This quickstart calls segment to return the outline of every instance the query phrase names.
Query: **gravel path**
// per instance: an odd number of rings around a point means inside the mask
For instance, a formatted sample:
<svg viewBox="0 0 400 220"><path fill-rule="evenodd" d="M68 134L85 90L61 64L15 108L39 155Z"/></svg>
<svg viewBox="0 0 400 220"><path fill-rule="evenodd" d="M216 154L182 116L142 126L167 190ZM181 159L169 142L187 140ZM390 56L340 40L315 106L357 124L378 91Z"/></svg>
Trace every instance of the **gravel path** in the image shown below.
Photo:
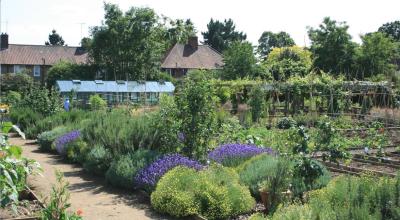
<svg viewBox="0 0 400 220"><path fill-rule="evenodd" d="M123 220L128 219L132 220L159 219L168 219L154 212L150 207L148 198L138 193L115 189L106 185L104 178L97 177L84 172L82 168L78 165L65 163L58 155L41 152L33 140L26 140L16 137L12 137L9 142L14 145L20 145L23 149L23 155L28 158L34 159L40 163L43 169L43 176L33 176L28 179L29 184L41 200L47 201L51 191L51 187L55 182L55 169L59 170L63 172L67 181L71 184L69 188L71 195L70 201L72 204L71 211L75 211L79 209L83 210L83 216L85 220Z"/></svg>

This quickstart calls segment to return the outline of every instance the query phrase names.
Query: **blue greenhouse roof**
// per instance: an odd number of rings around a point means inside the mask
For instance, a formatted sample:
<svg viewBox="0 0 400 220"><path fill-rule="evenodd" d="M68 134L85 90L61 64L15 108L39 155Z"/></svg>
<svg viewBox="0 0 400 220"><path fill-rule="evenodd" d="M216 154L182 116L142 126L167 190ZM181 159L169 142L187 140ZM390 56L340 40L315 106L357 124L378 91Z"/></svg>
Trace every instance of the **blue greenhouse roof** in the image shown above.
<svg viewBox="0 0 400 220"><path fill-rule="evenodd" d="M124 93L129 92L154 92L171 93L175 91L175 86L170 82L165 82L161 83L156 81L148 81L141 83L134 81L105 81L99 80L91 81L69 80L60 80L56 82L57 89L61 92L69 92L72 90L76 92L101 93L112 93L120 92Z"/></svg>

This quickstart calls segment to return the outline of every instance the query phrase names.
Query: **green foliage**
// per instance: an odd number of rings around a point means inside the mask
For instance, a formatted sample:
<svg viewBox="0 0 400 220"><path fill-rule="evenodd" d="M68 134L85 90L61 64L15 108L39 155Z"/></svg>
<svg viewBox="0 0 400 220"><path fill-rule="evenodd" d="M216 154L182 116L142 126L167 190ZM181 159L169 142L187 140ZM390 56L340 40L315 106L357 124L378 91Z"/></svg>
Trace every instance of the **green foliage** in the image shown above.
<svg viewBox="0 0 400 220"><path fill-rule="evenodd" d="M253 87L250 93L250 95L249 104L251 108L251 113L253 123L254 122L258 122L262 115L265 102L264 97L264 91L258 86L254 87Z"/></svg>
<svg viewBox="0 0 400 220"><path fill-rule="evenodd" d="M400 20L396 20L398 21L389 22L385 24L384 24L377 30L380 32L385 34L390 37L396 41L400 42Z"/></svg>
<svg viewBox="0 0 400 220"><path fill-rule="evenodd" d="M139 149L133 153L127 154L120 157L114 160L111 164L105 175L107 182L114 186L130 189L133 187L133 179L137 172L149 164L154 161L157 156L153 151Z"/></svg>
<svg viewBox="0 0 400 220"><path fill-rule="evenodd" d="M184 147L182 152L187 156L199 159L204 159L206 155L210 138L214 131L215 119L215 111L212 88L209 81L206 77L205 72L201 71L194 71L189 74L184 83L183 87L176 97L176 103L179 110L178 118L181 122L181 131L184 137L183 139Z"/></svg>
<svg viewBox="0 0 400 220"><path fill-rule="evenodd" d="M222 78L230 80L233 79L237 79L244 78L248 76L253 78L256 74L256 65L257 61L254 55L252 45L248 42L234 42L224 51L223 55L224 61L224 65L222 74Z"/></svg>
<svg viewBox="0 0 400 220"><path fill-rule="evenodd" d="M152 119L152 127L154 127L157 133L158 140L154 141L158 143L157 150L163 153L169 153L180 152L182 149L182 141L184 140L179 140L178 134L179 134L181 126L181 121L178 117L179 113L179 110L174 100L174 97L166 95L161 95L159 103L160 109L154 116L154 119Z"/></svg>
<svg viewBox="0 0 400 220"><path fill-rule="evenodd" d="M3 134L0 138L1 143L0 148L0 208L3 208L9 205L16 211L16 204L18 203L19 193L24 190L27 185L26 181L28 176L29 175L36 172L40 167L38 163L33 160L21 157L22 149L17 146L10 146L6 140L6 138Z"/></svg>
<svg viewBox="0 0 400 220"><path fill-rule="evenodd" d="M164 37L166 30L159 20L154 10L147 8L132 7L124 13L116 4L105 3L104 7L105 11L104 25L91 28L92 41L89 50L89 55L96 66L104 71L106 79L125 80L129 79L142 80L152 79L159 73L160 65L160 61L165 50L168 49L169 43Z"/></svg>
<svg viewBox="0 0 400 220"><path fill-rule="evenodd" d="M58 34L55 29L53 29L51 34L49 34L49 38L48 36L49 41L47 41L46 40L45 45L60 46L63 46L65 42L61 36L61 35Z"/></svg>
<svg viewBox="0 0 400 220"><path fill-rule="evenodd" d="M288 33L284 32L275 33L268 31L264 31L258 41L259 44L257 50L263 59L264 58L268 57L269 53L275 48L290 47L295 45L295 43Z"/></svg>
<svg viewBox="0 0 400 220"><path fill-rule="evenodd" d="M88 171L88 172L92 172L98 175L104 175L108 168L109 168L111 160L111 156L109 150L108 150L104 147L100 145L98 145L93 147L87 155L83 164L84 169Z"/></svg>
<svg viewBox="0 0 400 220"><path fill-rule="evenodd" d="M95 110L93 111L100 110L105 110L107 106L107 102L101 98L98 94L94 95L91 95L89 99L90 106L91 110Z"/></svg>
<svg viewBox="0 0 400 220"><path fill-rule="evenodd" d="M291 204L293 205L284 206L278 209L274 214L271 219L272 220L307 220L314 219L312 216L312 211L309 206L310 205L303 205Z"/></svg>
<svg viewBox="0 0 400 220"><path fill-rule="evenodd" d="M76 79L83 80L93 80L95 76L96 72L93 66L86 65L82 64L76 64L64 61L60 61L54 65L49 69L47 73L47 77L46 81L49 88L56 85L56 81L59 80L72 80Z"/></svg>
<svg viewBox="0 0 400 220"><path fill-rule="evenodd" d="M35 138L36 132L34 129L36 124L43 119L43 115L37 112L34 112L31 108L27 107L19 108L21 107L12 107L10 111L10 118L13 124L14 124L18 125L20 129L24 130L28 138ZM28 129L31 128L31 130Z"/></svg>
<svg viewBox="0 0 400 220"><path fill-rule="evenodd" d="M64 134L69 130L65 127L57 127L52 130L43 132L38 135L37 140L39 146L41 150L45 151L49 151L52 150L52 144L57 138L63 134Z"/></svg>
<svg viewBox="0 0 400 220"><path fill-rule="evenodd" d="M285 81L292 76L298 75L299 76L303 76L307 75L310 71L312 63L311 56L311 52L303 48L296 46L291 47L275 48L269 53L268 57L264 63L263 63L266 68L271 72L275 80L281 81Z"/></svg>
<svg viewBox="0 0 400 220"><path fill-rule="evenodd" d="M205 43L209 45L214 49L220 52L222 52L229 47L233 42L246 40L246 33L236 31L235 28L236 28L232 19L224 20L224 22L219 22L221 21L211 19L207 26L207 31L202 33Z"/></svg>
<svg viewBox="0 0 400 220"><path fill-rule="evenodd" d="M78 139L67 144L67 158L72 161L75 162L82 164L85 162L86 156L90 151L91 149L89 148L87 143L80 139Z"/></svg>
<svg viewBox="0 0 400 220"><path fill-rule="evenodd" d="M166 31L165 33L165 37L169 43L169 47L171 47L175 44L177 43L186 44L188 41L189 37L192 37L196 35L196 30L193 23L190 19L182 20L184 19L176 19L176 20L165 17L163 17L165 24L163 25L169 26Z"/></svg>
<svg viewBox="0 0 400 220"><path fill-rule="evenodd" d="M50 91L43 87L39 87L35 86L30 88L29 89L24 95L19 106L22 107L30 108L35 112L39 113L45 116L51 115L61 110L61 99L58 92L56 90L52 89Z"/></svg>
<svg viewBox="0 0 400 220"><path fill-rule="evenodd" d="M276 125L278 129L289 129L293 127L297 126L297 122L294 119L286 117L284 117L278 120L277 125Z"/></svg>
<svg viewBox="0 0 400 220"><path fill-rule="evenodd" d="M6 99L6 103L11 106L15 106L15 105L19 104L20 100L21 102L22 97L20 93L13 91L9 91L7 94Z"/></svg>
<svg viewBox="0 0 400 220"><path fill-rule="evenodd" d="M84 140L93 145L99 144L107 148L115 156L128 153L140 148L155 149L161 146L157 142L160 138L153 124L153 119L155 119L154 113L152 113L135 116L130 115L130 112L116 109L111 112L92 112L90 115L90 119L85 125L82 130L82 133Z"/></svg>
<svg viewBox="0 0 400 220"><path fill-rule="evenodd" d="M397 68L397 67L394 63L395 59L399 58L399 45L393 41L390 37L386 37L385 34L379 32L368 34L362 37L363 44L360 48L358 59L359 73L360 76L358 78L362 79L378 74L385 74L388 78L392 76Z"/></svg>
<svg viewBox="0 0 400 220"><path fill-rule="evenodd" d="M0 77L1 77L1 82L0 80L1 86L1 90L6 92L9 91L15 91L21 93L22 93L26 91L31 87L32 87L34 83L33 78L28 75L24 73L17 73L19 74L13 73L2 73Z"/></svg>
<svg viewBox="0 0 400 220"><path fill-rule="evenodd" d="M41 211L41 215L40 219L43 220L82 220L82 217L76 214L68 212L67 209L71 207L71 204L69 203L70 195L68 188L70 184L65 180L63 175L60 171L56 171L56 177L57 183L52 186L52 190L50 200L46 207Z"/></svg>
<svg viewBox="0 0 400 220"><path fill-rule="evenodd" d="M196 214L200 214L208 219L225 219L231 216L250 211L255 204L255 200L251 198L249 191L238 183L238 176L234 171L227 168L213 166L207 170L198 172L192 169L183 167L178 167L170 171L162 177L151 197L151 202L154 208L158 211L169 214L176 217L188 216Z"/></svg>
<svg viewBox="0 0 400 220"><path fill-rule="evenodd" d="M311 45L310 49L313 54L313 58L314 62L313 66L325 72L329 72L334 74L347 73L351 72L354 59L356 44L351 41L351 36L348 32L349 26L344 22L338 22L326 16L323 21L318 28L309 28L308 33L309 37L311 41Z"/></svg>

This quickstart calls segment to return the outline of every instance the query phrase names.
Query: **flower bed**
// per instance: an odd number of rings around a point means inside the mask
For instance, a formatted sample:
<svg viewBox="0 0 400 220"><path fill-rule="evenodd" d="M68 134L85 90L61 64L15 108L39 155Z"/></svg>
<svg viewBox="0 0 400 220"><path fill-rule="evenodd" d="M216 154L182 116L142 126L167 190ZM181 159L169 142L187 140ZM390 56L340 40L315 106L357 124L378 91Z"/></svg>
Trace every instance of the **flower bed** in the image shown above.
<svg viewBox="0 0 400 220"><path fill-rule="evenodd" d="M81 135L80 131L76 130L69 132L59 137L55 140L55 147L57 152L61 155L66 155L67 150L66 148L67 144L74 141L78 139Z"/></svg>
<svg viewBox="0 0 400 220"><path fill-rule="evenodd" d="M203 167L199 162L177 154L169 154L171 155L166 155L157 160L145 168L140 171L135 177L134 181L137 186L149 190L153 190L156 185L159 179L167 172L175 167L180 166L184 166L198 170L202 169Z"/></svg>

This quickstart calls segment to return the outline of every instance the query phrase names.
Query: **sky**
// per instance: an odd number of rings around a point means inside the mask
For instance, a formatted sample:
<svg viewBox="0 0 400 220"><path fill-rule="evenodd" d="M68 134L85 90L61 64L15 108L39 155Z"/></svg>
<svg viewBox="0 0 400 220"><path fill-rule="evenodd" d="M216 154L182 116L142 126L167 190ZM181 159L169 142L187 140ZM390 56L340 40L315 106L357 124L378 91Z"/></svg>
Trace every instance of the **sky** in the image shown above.
<svg viewBox="0 0 400 220"><path fill-rule="evenodd" d="M146 6L154 9L158 13L172 18L191 19L197 28L199 38L202 39L201 32L207 30L207 24L211 18L222 20L228 18L232 18L236 25L237 30L245 32L250 42L256 44L263 31L270 31L274 32L287 31L299 46L309 45L307 34L307 27L317 27L325 16L329 16L338 21L346 21L350 27L349 32L353 37L354 41L360 42L360 35L377 30L383 24L391 21L400 20L400 0L394 0L273 0L240 0L203 0L199 1L189 0L105 0L109 2L118 4L122 10L126 10L133 6L140 7ZM2 32L8 32L10 43L19 44L43 44L48 38L48 34L55 28L69 46L78 46L81 38L89 35L89 27L100 25L104 17L103 0L0 0L2 4Z"/></svg>

